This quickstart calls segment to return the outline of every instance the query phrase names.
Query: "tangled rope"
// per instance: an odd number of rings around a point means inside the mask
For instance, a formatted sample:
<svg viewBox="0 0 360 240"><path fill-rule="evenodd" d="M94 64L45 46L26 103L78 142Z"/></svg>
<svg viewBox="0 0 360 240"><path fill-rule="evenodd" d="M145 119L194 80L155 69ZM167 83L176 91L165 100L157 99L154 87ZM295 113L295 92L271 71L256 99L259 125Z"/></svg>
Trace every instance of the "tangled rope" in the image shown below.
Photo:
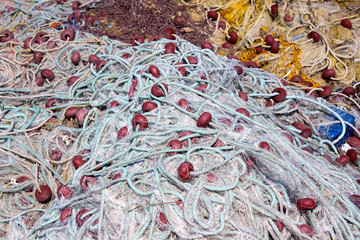
<svg viewBox="0 0 360 240"><path fill-rule="evenodd" d="M13 239L88 239L194 239L198 238L255 239L287 239L291 238L318 239L358 239L360 229L358 172L353 164L347 164L337 147L353 132L360 134L346 108L336 109L333 105L294 86L286 86L276 75L257 69L242 67L240 62L216 55L212 50L199 48L182 39L150 41L132 46L106 37L99 38L59 24L60 30L49 28L27 34L15 32L14 37L22 43L30 36L29 50L23 50L25 44L2 43L2 86L0 90L1 108L0 138L1 186L2 200L0 210L2 229L1 236ZM333 124L338 124L339 134L332 138L326 135ZM352 137L351 145L359 147L357 138ZM324 95L325 89L311 89ZM41 60L34 58L36 52L41 53ZM300 127L293 122L302 122L304 127ZM13 58L5 58L12 50ZM50 26L41 17L43 26Z"/></svg>
<svg viewBox="0 0 360 240"><path fill-rule="evenodd" d="M351 11L335 1L317 2L299 1L295 2L283 1L254 1L244 0L224 1L220 0L216 1L204 0L200 1L190 1L191 4L198 4L208 9L208 17L216 22L216 29L212 41L221 48L220 54L227 55L235 55L245 61L255 61L264 69L282 77L287 76L289 80L295 76L301 76L305 82L309 82L314 85L321 86L330 84L336 87L346 87L354 84L359 70L356 62L359 57L357 46L359 39L356 34L359 16L356 8ZM275 42L279 42L276 50L271 50L271 44L264 40L267 34L271 34L275 38ZM231 32L235 32L239 39L232 43L229 39ZM333 74L325 77L321 74L328 69L332 69ZM229 41L233 46L223 43ZM189 2L181 1L185 4ZM224 26L219 28L217 26Z"/></svg>

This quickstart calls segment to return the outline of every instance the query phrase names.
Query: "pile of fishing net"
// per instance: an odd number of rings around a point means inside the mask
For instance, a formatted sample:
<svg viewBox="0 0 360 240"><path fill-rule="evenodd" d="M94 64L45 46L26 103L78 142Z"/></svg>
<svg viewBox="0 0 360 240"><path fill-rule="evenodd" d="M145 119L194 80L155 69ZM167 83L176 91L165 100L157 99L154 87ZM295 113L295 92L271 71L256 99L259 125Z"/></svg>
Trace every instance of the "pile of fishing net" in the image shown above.
<svg viewBox="0 0 360 240"><path fill-rule="evenodd" d="M130 42L133 37L138 35L147 38L153 36L157 36L161 37L164 31L170 28L179 36L184 39L189 41L194 44L199 46L211 35L213 31L206 18L206 11L201 5L182 5L173 0L152 0L142 1L114 0L105 0L100 2L79 17L79 22L84 21L80 28L81 30L92 33L97 36L101 36L105 35L112 39L116 39L125 42Z"/></svg>
<svg viewBox="0 0 360 240"><path fill-rule="evenodd" d="M316 87L328 85L339 87L352 86L355 82L355 76L359 72L358 61L357 43L359 39L356 33L358 22L357 8L343 1L339 2L331 1L319 2L295 1L257 1L241 0L225 1L221 0L181 1L123 1L106 0L93 4L85 3L91 9L76 16L71 15L64 21L76 25L81 29L99 36L106 35L110 38L128 42L137 35L147 38L154 36L161 36L164 31L168 30L199 46L205 41L209 41L215 44L219 49L218 54L237 57L243 61L254 61L262 68L281 77L287 76L292 83L297 82L290 79L295 76L299 76L303 79L301 85L306 86L310 85ZM271 35L274 39L277 47L272 47L273 44L266 40L266 35ZM333 73L324 78L322 72L330 68ZM122 17L128 12L132 12L126 18Z"/></svg>
<svg viewBox="0 0 360 240"><path fill-rule="evenodd" d="M329 96L326 88L304 91L295 86L288 86L284 80L271 73L256 69L244 67L245 63L217 55L210 49L200 48L177 36L172 39L146 39L142 45L135 39L132 45L82 32L69 26L57 25L61 29L44 27L54 22L45 19L43 10L28 16L18 9L15 13L2 16L7 27L14 35L14 39L1 43L1 122L0 126L1 202L0 207L1 237L13 239L199 239L287 239L292 238L315 239L355 239L359 237L360 219L359 173L356 167L357 154L360 146L358 111L337 107L321 98ZM71 12L71 1L58 11ZM23 43L30 37L28 50ZM315 98L312 92L318 93L321 97Z"/></svg>
<svg viewBox="0 0 360 240"><path fill-rule="evenodd" d="M336 87L350 86L356 83L356 77L359 73L358 60L360 56L357 47L359 40L357 29L359 22L358 7L350 1L274 1L264 0L260 1L240 0L227 1L221 0L205 0L201 1L182 1L184 5L199 4L208 10L217 12L209 18L226 25L226 29L218 29L210 39L219 47L223 47L219 54L226 55L235 55L243 61L255 61L264 69L281 77L286 76L290 79L294 76L300 75L304 80L303 85L310 82L316 86L322 86L330 84ZM236 32L239 40L234 42L234 46L222 45L229 39L230 32ZM278 50L271 49L271 44L264 40L267 35L272 35L278 43ZM322 78L322 72L327 69L333 69L336 73L330 78ZM314 39L314 31L316 36Z"/></svg>

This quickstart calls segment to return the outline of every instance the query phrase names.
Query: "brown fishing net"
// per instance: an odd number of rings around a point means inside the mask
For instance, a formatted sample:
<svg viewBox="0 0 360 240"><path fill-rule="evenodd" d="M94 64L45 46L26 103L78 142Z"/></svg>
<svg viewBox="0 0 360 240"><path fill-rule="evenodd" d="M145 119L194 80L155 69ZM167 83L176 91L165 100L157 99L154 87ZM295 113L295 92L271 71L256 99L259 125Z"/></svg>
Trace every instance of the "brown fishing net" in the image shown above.
<svg viewBox="0 0 360 240"><path fill-rule="evenodd" d="M197 6L180 5L171 0L161 0L153 1L149 0L141 1L115 0L105 0L86 12L83 17L87 24L81 29L90 32L98 36L106 35L113 39L129 42L134 36L139 35L145 38L153 36L163 37L163 31L167 28L173 28L177 35L191 42L196 45L201 45L208 37L212 32L209 25L206 21L204 8Z"/></svg>

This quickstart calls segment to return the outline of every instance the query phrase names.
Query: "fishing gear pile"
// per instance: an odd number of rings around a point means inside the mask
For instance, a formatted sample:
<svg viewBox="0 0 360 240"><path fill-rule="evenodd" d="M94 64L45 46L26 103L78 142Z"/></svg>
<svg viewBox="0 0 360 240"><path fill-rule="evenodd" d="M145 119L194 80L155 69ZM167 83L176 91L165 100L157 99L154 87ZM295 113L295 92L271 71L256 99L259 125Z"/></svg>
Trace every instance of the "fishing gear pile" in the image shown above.
<svg viewBox="0 0 360 240"><path fill-rule="evenodd" d="M357 156L360 146L358 95L354 87L341 93L335 92L328 86L320 88L307 87L302 89L271 73L255 68L253 62L244 62L218 55L216 46L209 43L198 47L174 34L165 38L142 38L135 35L130 44L77 30L84 22L73 24L63 24L69 15L74 18L93 2L60 1L19 5L1 16L4 23L1 33L0 129L1 199L0 209L1 237L12 239L216 239L358 239L360 234L360 205L359 176ZM341 97L348 105L337 103Z"/></svg>
<svg viewBox="0 0 360 240"><path fill-rule="evenodd" d="M315 87L329 85L336 88L343 88L354 85L359 71L358 60L360 56L357 45L360 40L356 31L359 25L359 7L348 1L322 1L318 2L298 1L274 1L264 0L260 1L240 0L227 1L223 0L181 1L185 5L199 4L208 10L206 16L214 29L214 34L209 39L221 49L220 54L229 56L234 55L244 61L254 61L265 70L281 77L287 76L290 82L300 83L291 79L300 74L303 86L311 84Z"/></svg>

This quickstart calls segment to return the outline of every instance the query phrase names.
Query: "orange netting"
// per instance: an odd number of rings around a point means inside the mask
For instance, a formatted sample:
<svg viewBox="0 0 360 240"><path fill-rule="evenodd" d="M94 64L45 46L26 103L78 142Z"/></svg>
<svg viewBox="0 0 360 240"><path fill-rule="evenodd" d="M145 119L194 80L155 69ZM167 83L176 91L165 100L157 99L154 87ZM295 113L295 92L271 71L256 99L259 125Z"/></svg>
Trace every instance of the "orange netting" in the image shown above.
<svg viewBox="0 0 360 240"><path fill-rule="evenodd" d="M314 87L320 87L320 85L316 83L307 75L303 72L302 67L300 61L301 49L294 43L289 43L284 37L284 36L276 32L270 31L267 26L263 26L260 31L261 35L260 36L262 40L254 42L254 45L265 44L264 40L266 35L270 34L279 40L281 44L282 48L280 48L279 53L280 57L275 62L276 65L273 73L281 77L287 75L290 80L294 76L298 75L302 77L304 82L301 84L305 86L306 82L311 82ZM253 61L259 60L266 55L273 55L269 51L265 51L262 53L258 54L255 47L251 47L237 55L241 61Z"/></svg>

